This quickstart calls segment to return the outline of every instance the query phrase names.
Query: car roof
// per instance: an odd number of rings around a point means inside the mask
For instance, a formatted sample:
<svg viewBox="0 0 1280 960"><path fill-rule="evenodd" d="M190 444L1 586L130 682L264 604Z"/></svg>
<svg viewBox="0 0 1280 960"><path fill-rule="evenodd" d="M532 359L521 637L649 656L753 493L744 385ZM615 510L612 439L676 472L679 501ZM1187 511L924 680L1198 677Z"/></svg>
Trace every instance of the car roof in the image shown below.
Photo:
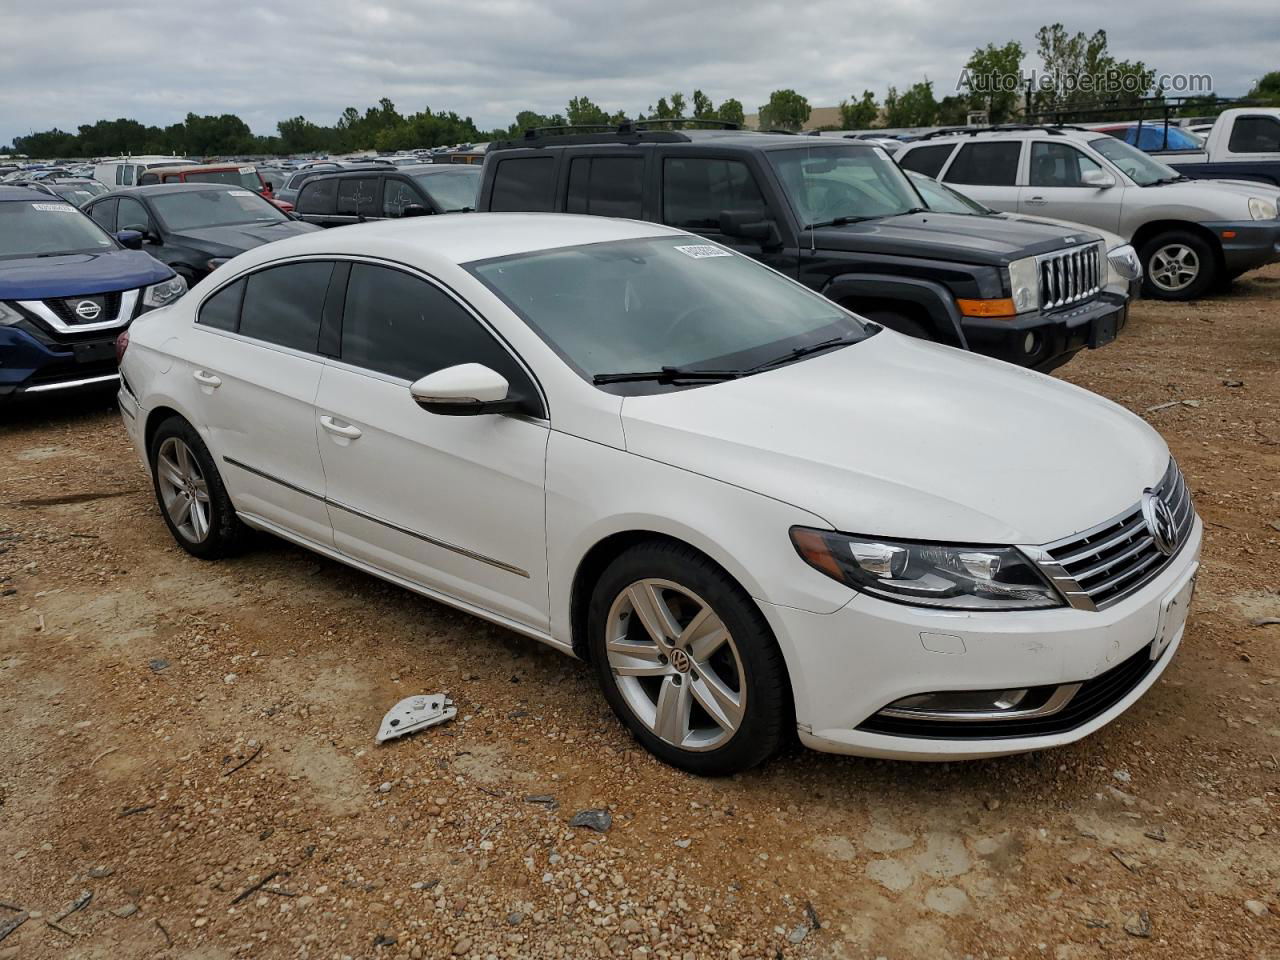
<svg viewBox="0 0 1280 960"><path fill-rule="evenodd" d="M605 217L536 213L465 213L380 221L297 235L257 247L237 257L237 263L253 266L295 256L316 255L377 257L438 270L477 261L574 246L662 236L688 236L685 232L659 224Z"/></svg>
<svg viewBox="0 0 1280 960"><path fill-rule="evenodd" d="M683 149L712 146L722 148L747 150L810 147L818 146L829 147L844 145L874 149L874 145L852 140L799 136L791 134L722 129L691 129L676 131L682 139L670 139L658 136L647 137L643 134L664 134L668 131L642 131L639 136L608 134L566 135L563 143L557 143L558 136L546 136L525 142L519 138L500 142L488 148L487 153L497 153L520 149L582 149L661 146L666 148Z"/></svg>
<svg viewBox="0 0 1280 960"><path fill-rule="evenodd" d="M232 191L244 191L244 187L234 184L206 182L172 183L154 184L130 187L114 190L107 194L95 199L100 201L109 197L132 196L155 196L164 194L184 192L206 192L211 190Z"/></svg>
<svg viewBox="0 0 1280 960"><path fill-rule="evenodd" d="M941 136L923 137L905 144L903 152L922 147L936 145L953 145L957 143L986 142L1005 140L1020 140L1045 137L1082 142L1093 140L1103 131L1092 129L1078 129L1059 127L1030 127L1017 129L995 129L953 133Z"/></svg>
<svg viewBox="0 0 1280 960"><path fill-rule="evenodd" d="M175 164L171 166L158 166L149 168L147 174L162 174L169 171L180 171L184 173L201 172L236 171L243 167L255 166L252 162L232 162L201 164Z"/></svg>
<svg viewBox="0 0 1280 960"><path fill-rule="evenodd" d="M52 202L67 203L63 199L55 197L41 191L34 191L30 188L25 186L16 186L0 185L0 202L25 201ZM75 206L68 203L68 206Z"/></svg>

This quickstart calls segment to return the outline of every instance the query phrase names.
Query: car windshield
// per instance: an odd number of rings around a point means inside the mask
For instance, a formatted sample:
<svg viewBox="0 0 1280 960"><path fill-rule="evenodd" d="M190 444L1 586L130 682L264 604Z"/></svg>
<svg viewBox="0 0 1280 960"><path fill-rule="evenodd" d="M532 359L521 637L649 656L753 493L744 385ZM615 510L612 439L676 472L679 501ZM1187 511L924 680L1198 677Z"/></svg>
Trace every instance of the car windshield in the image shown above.
<svg viewBox="0 0 1280 960"><path fill-rule="evenodd" d="M216 171L198 171L186 174L184 182L207 182L227 184L242 187L259 193L262 188L262 183L255 168L250 166Z"/></svg>
<svg viewBox="0 0 1280 960"><path fill-rule="evenodd" d="M114 240L94 222L69 203L49 198L45 201L0 202L0 259L9 259L106 252L117 249Z"/></svg>
<svg viewBox="0 0 1280 960"><path fill-rule="evenodd" d="M911 181L932 211L966 215L992 215L994 211L964 195L922 174L909 173Z"/></svg>
<svg viewBox="0 0 1280 960"><path fill-rule="evenodd" d="M1179 179L1180 174L1171 167L1155 159L1133 146L1111 136L1103 136L1088 142L1094 149L1140 186L1146 186L1161 182Z"/></svg>
<svg viewBox="0 0 1280 960"><path fill-rule="evenodd" d="M481 175L481 168L466 166L444 167L431 172L412 175L416 182L445 213L475 210Z"/></svg>
<svg viewBox="0 0 1280 960"><path fill-rule="evenodd" d="M799 219L805 225L878 218L901 214L922 208L921 200L899 167L882 151L864 146L836 145L771 151L767 154Z"/></svg>
<svg viewBox="0 0 1280 960"><path fill-rule="evenodd" d="M272 223L285 222L289 219L276 207L253 191L240 189L222 190L192 190L148 194L152 207L160 219L171 230L177 232L190 229L254 223Z"/></svg>
<svg viewBox="0 0 1280 960"><path fill-rule="evenodd" d="M467 268L500 297L584 378L673 367L694 370L742 370L785 357L789 352L841 337L851 343L875 329L827 300L750 259L689 236L666 236L586 245L517 255L473 264ZM675 387L652 382L634 385L628 392L652 392Z"/></svg>

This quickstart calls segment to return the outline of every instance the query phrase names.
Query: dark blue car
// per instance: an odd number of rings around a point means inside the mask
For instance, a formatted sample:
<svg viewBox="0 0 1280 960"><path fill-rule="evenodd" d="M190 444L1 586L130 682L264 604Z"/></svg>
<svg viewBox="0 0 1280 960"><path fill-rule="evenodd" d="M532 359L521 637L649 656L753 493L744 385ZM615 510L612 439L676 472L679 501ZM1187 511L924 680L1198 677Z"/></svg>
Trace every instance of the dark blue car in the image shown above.
<svg viewBox="0 0 1280 960"><path fill-rule="evenodd" d="M24 395L111 385L118 379L114 339L140 313L171 303L186 293L186 283L168 267L136 248L143 238L135 232L107 233L74 205L28 188L0 186L0 403Z"/></svg>

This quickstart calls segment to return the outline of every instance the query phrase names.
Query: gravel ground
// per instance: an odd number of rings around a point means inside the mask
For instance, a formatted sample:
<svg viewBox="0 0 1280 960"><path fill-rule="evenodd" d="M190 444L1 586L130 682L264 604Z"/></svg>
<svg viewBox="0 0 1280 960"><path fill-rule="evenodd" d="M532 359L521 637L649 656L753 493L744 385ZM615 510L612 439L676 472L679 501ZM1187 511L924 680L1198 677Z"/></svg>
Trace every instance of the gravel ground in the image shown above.
<svg viewBox="0 0 1280 960"><path fill-rule="evenodd" d="M1231 293L1191 305L1140 304L1118 343L1077 359L1060 373L1141 413L1169 439L1208 527L1202 582L1181 652L1160 683L1125 716L1085 742L1051 752L984 762L920 765L823 756L794 748L760 771L723 781L700 780L662 766L639 750L613 719L583 665L492 626L268 538L236 561L204 564L174 547L115 414L103 398L0 413L0 802L0 933L25 910L28 919L0 942L0 958L263 958L574 957L890 958L1280 957L1280 819L1278 802L1280 626L1253 622L1280 616L1280 267L1241 281ZM372 742L384 710L409 693L447 691L460 706L456 721L381 747ZM599 808L612 815L606 833L569 825L576 811Z"/></svg>

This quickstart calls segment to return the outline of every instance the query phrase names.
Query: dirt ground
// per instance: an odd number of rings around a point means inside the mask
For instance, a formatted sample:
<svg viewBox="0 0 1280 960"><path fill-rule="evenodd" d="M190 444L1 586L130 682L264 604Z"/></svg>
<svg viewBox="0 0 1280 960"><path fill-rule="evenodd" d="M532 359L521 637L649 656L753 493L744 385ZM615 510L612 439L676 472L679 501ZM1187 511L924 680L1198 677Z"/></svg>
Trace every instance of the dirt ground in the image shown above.
<svg viewBox="0 0 1280 960"><path fill-rule="evenodd" d="M0 413L0 913L0 930L26 910L29 919L0 942L0 958L110 958L726 957L741 958L1280 958L1280 625L1253 625L1280 612L1280 267L1250 275L1228 294L1188 306L1141 303L1117 344L1079 357L1060 373L1143 414L1167 439L1187 475L1208 530L1202 578L1183 648L1159 685L1111 727L1068 749L985 762L921 765L824 756L795 747L762 770L727 780L700 780L663 766L639 750L610 714L585 666L500 629L266 537L239 559L210 565L181 553L162 524L143 473L106 398ZM461 708L454 722L381 747L373 742L382 713L404 695L447 690ZM567 825L574 812L607 807L613 824L605 834ZM59 920L86 890L92 901Z"/></svg>

